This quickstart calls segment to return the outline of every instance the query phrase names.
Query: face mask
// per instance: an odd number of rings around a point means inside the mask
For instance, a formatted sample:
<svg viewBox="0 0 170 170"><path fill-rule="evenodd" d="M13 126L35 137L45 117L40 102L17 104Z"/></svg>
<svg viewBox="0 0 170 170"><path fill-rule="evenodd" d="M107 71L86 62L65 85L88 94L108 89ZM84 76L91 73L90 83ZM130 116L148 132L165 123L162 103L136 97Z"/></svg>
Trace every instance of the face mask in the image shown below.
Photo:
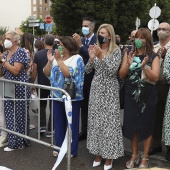
<svg viewBox="0 0 170 170"><path fill-rule="evenodd" d="M4 43L4 47L7 49L10 49L12 46L12 42L9 40L5 39Z"/></svg>
<svg viewBox="0 0 170 170"><path fill-rule="evenodd" d="M90 31L89 27L82 27L82 32L84 36L88 35L90 32Z"/></svg>
<svg viewBox="0 0 170 170"><path fill-rule="evenodd" d="M139 39L135 39L135 45L137 49L139 49L143 47L143 42Z"/></svg>
<svg viewBox="0 0 170 170"><path fill-rule="evenodd" d="M160 39L164 40L165 39L168 37L168 33L169 32L165 31L162 30L157 33L157 34L159 38Z"/></svg>
<svg viewBox="0 0 170 170"><path fill-rule="evenodd" d="M109 39L100 35L98 35L98 40L100 44L102 44L109 41Z"/></svg>
<svg viewBox="0 0 170 170"><path fill-rule="evenodd" d="M58 46L58 50L59 50L61 55L64 55L66 52L66 48L65 50L62 46Z"/></svg>

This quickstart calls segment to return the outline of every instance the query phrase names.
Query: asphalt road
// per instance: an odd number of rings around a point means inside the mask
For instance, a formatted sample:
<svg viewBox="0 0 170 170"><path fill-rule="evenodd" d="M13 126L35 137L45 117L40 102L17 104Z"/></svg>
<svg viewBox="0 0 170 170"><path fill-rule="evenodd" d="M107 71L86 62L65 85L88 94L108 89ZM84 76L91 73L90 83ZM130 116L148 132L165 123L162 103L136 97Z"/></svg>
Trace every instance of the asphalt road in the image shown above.
<svg viewBox="0 0 170 170"><path fill-rule="evenodd" d="M56 160L56 159L52 154L53 149L38 143L32 142L31 141L31 146L27 148L21 150L17 150L10 152L4 152L2 147L1 149L0 147L0 166L4 166L13 170L51 170ZM104 162L104 160L102 160L102 164L98 167L94 168L92 166L93 161L95 157L94 155L90 154L86 148L86 140L79 142L79 152L77 157L71 159L71 170L103 170ZM125 164L129 159L131 154L130 143L128 140L124 139L125 152L125 156L113 161L113 166L112 170L122 170L126 169ZM151 156L149 159L149 168L153 167L168 168L170 169L170 162L165 160L166 149L164 146L163 151L163 152L157 155ZM37 115L30 112L31 120L31 124L35 124L36 125L36 129L31 130L30 135L31 136L37 138ZM65 157L57 169L58 170L67 170L67 161L66 157ZM50 138L46 138L46 136L42 134L41 139L42 140L50 143ZM139 146L139 148L142 152L142 142Z"/></svg>

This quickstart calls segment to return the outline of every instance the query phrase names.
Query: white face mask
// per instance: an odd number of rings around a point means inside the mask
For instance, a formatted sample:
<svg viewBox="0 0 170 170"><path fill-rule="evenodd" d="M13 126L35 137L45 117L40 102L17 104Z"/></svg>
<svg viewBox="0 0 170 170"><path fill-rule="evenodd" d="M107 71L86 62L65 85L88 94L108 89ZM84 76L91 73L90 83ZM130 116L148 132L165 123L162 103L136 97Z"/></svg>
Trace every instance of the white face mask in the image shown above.
<svg viewBox="0 0 170 170"><path fill-rule="evenodd" d="M10 49L12 46L12 42L9 40L5 39L4 43L4 47L7 49Z"/></svg>
<svg viewBox="0 0 170 170"><path fill-rule="evenodd" d="M166 31L160 30L157 34L159 38L160 39L164 40L165 39L168 37L168 32Z"/></svg>

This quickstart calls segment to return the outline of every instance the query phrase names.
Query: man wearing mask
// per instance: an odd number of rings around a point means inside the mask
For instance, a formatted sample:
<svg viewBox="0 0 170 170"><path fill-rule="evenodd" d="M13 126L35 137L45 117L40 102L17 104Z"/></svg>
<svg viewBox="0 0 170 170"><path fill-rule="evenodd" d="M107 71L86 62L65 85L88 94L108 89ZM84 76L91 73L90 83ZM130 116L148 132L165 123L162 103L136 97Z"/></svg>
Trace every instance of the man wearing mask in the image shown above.
<svg viewBox="0 0 170 170"><path fill-rule="evenodd" d="M149 155L152 155L159 152L162 152L161 139L162 141L162 130L163 120L165 108L166 101L169 89L169 85L167 81L163 78L162 74L163 70L163 63L166 53L166 52L170 50L170 25L167 23L164 22L160 24L157 30L157 34L159 38L159 43L155 45L154 46L154 51L157 52L160 57L161 65L161 70L159 79L156 85L158 96L158 100L156 114L154 131L153 134L152 147L150 148Z"/></svg>
<svg viewBox="0 0 170 170"><path fill-rule="evenodd" d="M73 37L76 41L79 47L79 53L82 57L84 61L85 66L89 59L89 55L88 51L89 45L94 45L96 42L97 41L96 34L94 34L95 22L92 18L86 17L83 18L82 27L82 34L85 36L82 38L76 33L73 34ZM79 136L79 141L83 140L87 138L87 128L88 110L88 104L90 91L91 83L91 82L93 78L94 72L93 70L90 74L86 74L85 72L84 81L84 86L83 91L84 95L84 99L81 104L81 122L82 126L81 128L81 132Z"/></svg>

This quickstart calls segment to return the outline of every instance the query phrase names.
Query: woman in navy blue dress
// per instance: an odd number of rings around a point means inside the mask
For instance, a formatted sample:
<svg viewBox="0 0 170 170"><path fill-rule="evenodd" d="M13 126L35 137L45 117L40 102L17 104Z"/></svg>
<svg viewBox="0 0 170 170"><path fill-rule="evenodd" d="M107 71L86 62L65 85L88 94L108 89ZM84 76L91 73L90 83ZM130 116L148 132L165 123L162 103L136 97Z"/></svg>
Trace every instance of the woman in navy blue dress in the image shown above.
<svg viewBox="0 0 170 170"><path fill-rule="evenodd" d="M26 73L27 63L27 57L25 51L25 50L18 46L19 38L20 38L18 34L14 31L10 31L5 34L5 38L4 45L7 50L4 54L3 57L2 63L0 67L0 76L4 76L4 79L13 80L13 81L30 82ZM19 99L14 102L13 100L5 100L4 105L4 109L6 125L6 128L10 130L18 132L22 134L28 135L29 133L29 116L28 112L29 110L28 105L29 107L29 101L27 100L18 100L21 99L29 99L30 97L30 90L29 88L22 85L16 84L15 87L15 99ZM16 149L21 149L25 147L30 145L28 140L27 140L23 138L9 133L7 136L8 140L8 147L4 148L4 151L12 151ZM4 97L8 98L8 95Z"/></svg>

